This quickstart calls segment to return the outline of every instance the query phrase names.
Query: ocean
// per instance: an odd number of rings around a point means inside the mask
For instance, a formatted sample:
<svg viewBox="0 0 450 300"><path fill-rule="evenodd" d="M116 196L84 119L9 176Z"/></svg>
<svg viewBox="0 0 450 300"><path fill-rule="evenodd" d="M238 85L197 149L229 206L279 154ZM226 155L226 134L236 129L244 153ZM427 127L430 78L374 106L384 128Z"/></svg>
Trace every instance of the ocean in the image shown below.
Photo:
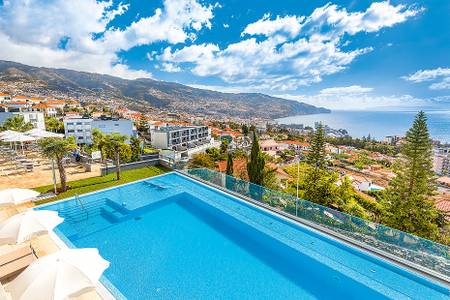
<svg viewBox="0 0 450 300"><path fill-rule="evenodd" d="M302 124L314 127L314 122L320 122L334 129L346 129L352 137L370 136L378 140L382 140L386 135L399 135L404 136L406 132L411 126L417 111L345 111L335 110L328 114L319 114L294 116L278 119L276 120L281 124ZM443 142L450 143L450 110L435 110L431 111L425 111L428 118L428 128L433 139Z"/></svg>

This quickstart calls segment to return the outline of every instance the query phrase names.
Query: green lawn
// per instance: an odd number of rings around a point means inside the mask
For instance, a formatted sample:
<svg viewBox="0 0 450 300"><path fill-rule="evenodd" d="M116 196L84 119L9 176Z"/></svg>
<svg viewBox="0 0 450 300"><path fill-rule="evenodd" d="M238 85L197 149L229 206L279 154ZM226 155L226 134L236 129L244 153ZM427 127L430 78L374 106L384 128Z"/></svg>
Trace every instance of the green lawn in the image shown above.
<svg viewBox="0 0 450 300"><path fill-rule="evenodd" d="M76 194L80 195L102 189L134 181L145 178L154 176L168 172L171 169L161 166L151 166L138 169L123 171L121 173L121 179L117 182L115 173L109 174L105 176L101 176L72 181L68 181L68 189L66 192L60 193L55 197L49 198L41 201L37 201L36 205L42 204L73 196ZM34 189L35 190L42 193L53 192L53 185L42 186Z"/></svg>

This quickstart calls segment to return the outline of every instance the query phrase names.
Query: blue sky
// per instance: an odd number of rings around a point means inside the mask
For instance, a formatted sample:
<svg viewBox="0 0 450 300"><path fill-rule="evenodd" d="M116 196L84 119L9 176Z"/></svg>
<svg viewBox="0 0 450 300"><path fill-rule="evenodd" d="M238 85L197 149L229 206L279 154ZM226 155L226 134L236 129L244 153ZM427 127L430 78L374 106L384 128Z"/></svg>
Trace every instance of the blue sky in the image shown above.
<svg viewBox="0 0 450 300"><path fill-rule="evenodd" d="M231 92L259 92L336 109L391 109L419 107L450 108L450 1L342 1L270 0L248 1L227 0L219 1L182 0L154 1L150 0L110 1L80 0L75 1L55 0L28 1L22 0L2 0L0 9L0 58L37 66L56 67L109 74L126 78L150 77L159 80L173 81L193 86Z"/></svg>

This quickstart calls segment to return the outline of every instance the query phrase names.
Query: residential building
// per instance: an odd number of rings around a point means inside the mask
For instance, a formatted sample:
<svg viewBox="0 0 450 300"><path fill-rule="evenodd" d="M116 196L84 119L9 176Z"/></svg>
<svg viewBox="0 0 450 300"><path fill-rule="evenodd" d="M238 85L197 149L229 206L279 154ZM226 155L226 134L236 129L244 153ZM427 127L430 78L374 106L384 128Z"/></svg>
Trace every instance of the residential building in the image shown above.
<svg viewBox="0 0 450 300"><path fill-rule="evenodd" d="M16 113L12 113L23 116L24 120L24 122L32 124L34 128L45 130L45 117L43 113L41 112L23 111L25 112Z"/></svg>
<svg viewBox="0 0 450 300"><path fill-rule="evenodd" d="M4 93L0 92L0 103L7 102L7 101L11 101L11 95L7 93Z"/></svg>
<svg viewBox="0 0 450 300"><path fill-rule="evenodd" d="M65 134L66 138L73 136L77 144L92 144L92 134L91 130L92 130L91 124L94 119L84 118L67 118L63 119Z"/></svg>
<svg viewBox="0 0 450 300"><path fill-rule="evenodd" d="M441 176L450 176L450 153L435 151L435 152L433 156L433 169L435 173Z"/></svg>
<svg viewBox="0 0 450 300"><path fill-rule="evenodd" d="M274 151L279 151L280 149L280 144L274 140L272 139L268 139L270 140L261 140L260 143L261 150L265 152Z"/></svg>
<svg viewBox="0 0 450 300"><path fill-rule="evenodd" d="M31 112L25 111L27 112L0 112L0 124L4 124L2 123L7 119L12 117L15 115L19 115L23 117L25 123L30 123L32 124L34 128L45 130L45 121L44 114L39 112Z"/></svg>
<svg viewBox="0 0 450 300"><path fill-rule="evenodd" d="M211 142L211 132L207 126L168 126L164 127L160 127L159 129L155 129L151 130L151 142L153 147L161 149L170 149L178 151L184 151L189 148L193 148L201 145L206 144Z"/></svg>
<svg viewBox="0 0 450 300"><path fill-rule="evenodd" d="M383 140L384 143L392 145L396 145L401 139L401 137L399 136L393 135L395 136L385 136Z"/></svg>
<svg viewBox="0 0 450 300"><path fill-rule="evenodd" d="M128 119L119 119L108 117L103 117L98 119L94 119L91 124L92 128L96 128L106 134L118 133L122 135L126 135L130 137L136 136L136 131L133 124L133 121Z"/></svg>
<svg viewBox="0 0 450 300"><path fill-rule="evenodd" d="M57 114L57 109L54 107L48 105L48 104L44 102L45 103L39 103L35 104L30 107L30 110L36 112L41 112L50 117L55 117Z"/></svg>
<svg viewBox="0 0 450 300"><path fill-rule="evenodd" d="M136 132L134 129L133 124L131 120L122 119L104 118L99 119L83 118L64 118L63 123L64 121L65 134L66 138L72 136L74 136L77 144L92 144L92 129L96 128L106 134L118 133L122 135L128 135L129 137L136 136Z"/></svg>

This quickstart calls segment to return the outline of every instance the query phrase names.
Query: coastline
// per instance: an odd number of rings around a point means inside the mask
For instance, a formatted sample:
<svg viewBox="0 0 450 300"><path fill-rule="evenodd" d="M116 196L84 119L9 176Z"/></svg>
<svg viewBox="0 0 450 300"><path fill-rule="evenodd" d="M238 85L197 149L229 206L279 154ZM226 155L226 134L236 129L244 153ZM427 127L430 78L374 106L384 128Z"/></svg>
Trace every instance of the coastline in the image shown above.
<svg viewBox="0 0 450 300"><path fill-rule="evenodd" d="M355 138L359 138L369 135L378 140L383 140L384 136L395 135L404 136L406 132L410 127L418 110L409 110L385 111L349 110L333 110L329 113L324 113L305 115L299 115L275 119L279 124L284 124L288 125L295 124L300 124L313 127L315 122L320 122L334 129L344 129L348 131L349 135ZM450 143L450 110L441 109L443 110L425 110L428 117L428 122L430 133L433 139L438 140L443 143Z"/></svg>

